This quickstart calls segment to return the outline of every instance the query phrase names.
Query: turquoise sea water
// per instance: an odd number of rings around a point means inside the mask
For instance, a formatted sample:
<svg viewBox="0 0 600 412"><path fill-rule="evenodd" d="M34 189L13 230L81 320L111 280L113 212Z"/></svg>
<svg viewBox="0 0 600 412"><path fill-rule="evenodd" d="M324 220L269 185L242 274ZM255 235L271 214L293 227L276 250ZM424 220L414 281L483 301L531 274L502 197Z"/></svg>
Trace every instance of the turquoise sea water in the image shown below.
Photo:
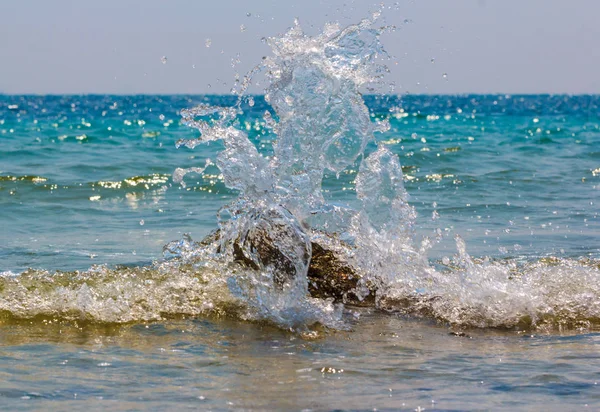
<svg viewBox="0 0 600 412"><path fill-rule="evenodd" d="M51 316L53 308L43 311L53 271L86 271L93 265L107 265L116 277L130 275L124 267L147 267L163 257L163 246L187 233L198 241L217 227L217 210L238 195L224 185L218 168L210 165L202 174L187 174L184 187L172 181L175 168L201 167L224 148L220 142L176 149L176 141L197 137L198 132L180 123L180 111L202 102L227 107L236 103L230 96L0 96L0 268L3 278L26 286L17 292L5 282L0 289L0 404L10 409L172 409L182 407L202 409L438 409L567 409L600 406L598 320L592 316L577 326L546 330L516 327L489 329L457 328L442 320L385 313L366 308L353 308L348 320L349 330L323 331L316 341L258 322L247 322L233 315L180 316L174 311L157 320L141 316L124 324ZM376 141L398 155L404 172L404 184L417 213L415 235L439 238L428 256L433 265L443 265L457 253L454 235L460 235L470 256L514 265L544 263L551 279L554 266L578 261L590 270L583 279L596 291L600 282L600 96L469 95L465 96L365 96L372 120L390 118L390 130L375 134ZM262 117L268 106L261 95L244 100L238 123L265 156L271 154L274 136ZM323 184L326 199L341 203L356 203L354 183L360 160L339 175L327 174ZM565 307L581 305L592 308L600 306L600 296L589 293ZM27 284L26 274L45 277L43 282ZM365 153L374 152L377 146L372 142Z"/></svg>
<svg viewBox="0 0 600 412"><path fill-rule="evenodd" d="M1 96L0 101L0 187L3 229L0 240L0 270L21 271L27 268L82 270L95 263L128 264L159 259L163 245L189 231L198 240L216 227L216 210L237 194L224 187L215 166L206 170L208 177L188 176L186 188L172 183L171 175L177 167L203 166L206 158L214 159L222 147L220 142L191 149L174 147L179 139L196 137L198 132L180 123L179 111L201 102L233 106L236 98L223 96ZM418 230L425 234L436 228L461 235L467 242L469 253L476 256L536 256L599 257L600 125L600 97L592 96L406 96L366 98L373 117L391 116L391 129L375 137L400 157L405 176L405 186L419 215ZM257 96L253 107L245 105L242 123L263 153L269 153L273 136L261 117L267 107L262 98ZM338 180L331 174L325 180L326 195L338 201L351 200L354 195L352 182L358 166L343 173ZM451 254L455 249L451 242L443 250ZM435 208L440 219L430 219Z"/></svg>

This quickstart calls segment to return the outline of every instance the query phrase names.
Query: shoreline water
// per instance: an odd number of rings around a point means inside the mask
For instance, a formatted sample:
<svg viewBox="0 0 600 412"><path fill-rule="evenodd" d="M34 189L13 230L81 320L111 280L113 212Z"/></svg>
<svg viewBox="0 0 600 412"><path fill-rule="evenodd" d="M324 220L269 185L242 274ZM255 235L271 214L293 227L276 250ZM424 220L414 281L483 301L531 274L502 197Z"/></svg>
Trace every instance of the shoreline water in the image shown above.
<svg viewBox="0 0 600 412"><path fill-rule="evenodd" d="M7 409L154 409L183 407L220 410L235 409L311 408L428 410L493 408L510 409L537 406L552 410L600 405L599 375L595 369L598 329L537 331L448 328L448 324L349 307L351 331L322 331L316 341L257 322L200 315L187 320L168 318L122 324L83 323L54 317L5 321L0 328L0 349L3 359L0 399ZM42 270L87 270L95 263L136 267L161 258L162 246L188 232L198 241L216 227L216 210L237 195L224 187L213 168L198 176L187 176L185 189L171 182L174 168L203 166L206 158L214 158L220 146L198 146L195 150L174 148L176 140L195 137L194 131L180 124L178 111L194 104L181 97L92 98L35 99L15 112L0 103L0 177L0 201L3 209L0 255L3 267L19 274L30 265ZM376 137L399 155L411 204L417 209L417 236L444 236L433 248L432 264L444 266L444 256L451 265L457 252L453 236L460 233L473 259L503 262L509 269L518 263L546 259L549 270L562 261L600 258L596 234L600 225L596 205L599 186L598 110L585 99L568 98L563 105L539 96L528 97L522 105L498 110L497 96L477 96L476 103L444 96L394 113L385 105L369 106L374 115L392 114L390 131ZM260 120L265 103L256 97L253 108L245 107L252 140L269 154L271 137ZM354 173L325 176L324 187L328 197L343 202L354 196ZM277 388L273 395L256 396L256 388ZM570 302L589 306L596 296L588 295L587 300ZM99 309L83 299L80 308Z"/></svg>
<svg viewBox="0 0 600 412"><path fill-rule="evenodd" d="M482 330L453 334L445 327L393 316L382 316L361 308L361 316L350 331L329 332L319 339L305 340L274 327L229 320L200 319L186 321L180 320L113 327L50 324L2 326L3 373L12 378L0 384L0 397L5 408L24 410L46 408L98 410L108 408L116 410L190 408L221 410L308 409L377 410L473 410L483 407L498 410L511 410L536 406L551 410L591 407L600 403L597 372L593 367L599 333L550 335Z"/></svg>

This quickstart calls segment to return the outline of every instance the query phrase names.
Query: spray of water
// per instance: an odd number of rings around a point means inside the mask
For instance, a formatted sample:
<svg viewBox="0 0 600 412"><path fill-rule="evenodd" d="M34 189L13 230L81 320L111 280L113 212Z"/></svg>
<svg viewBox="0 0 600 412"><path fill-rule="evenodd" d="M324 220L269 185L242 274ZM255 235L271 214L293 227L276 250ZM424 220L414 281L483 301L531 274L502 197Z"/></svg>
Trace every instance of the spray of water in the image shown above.
<svg viewBox="0 0 600 412"><path fill-rule="evenodd" d="M382 146L365 158L364 152L374 133L390 127L384 122L372 123L360 92L367 86L381 81L387 70L381 62L386 54L378 38L384 29L374 29L376 15L346 29L330 23L319 36L308 37L297 22L284 36L267 39L273 53L245 78L238 92L242 96L257 72L265 72L269 84L264 97L274 111L265 113L265 121L277 136L272 158L262 156L244 133L235 127L235 116L230 109L213 111L219 115L210 127L189 114L207 114L204 105L183 114L186 122L200 131L201 137L184 144L191 145L222 138L225 148L217 163L229 187L240 191L240 198L220 211L220 255L225 261L243 263L229 279L230 290L259 311L259 316L286 325L307 321L301 315L307 312L325 324L335 324L335 317L341 313L329 302L308 298L307 275L313 242L331 251L358 274L358 283L351 292L361 300L374 294L376 305L382 309L430 316L461 326L502 327L568 324L589 326L599 316L600 294L597 266L564 260L554 268L542 262L518 266L515 262L473 262L460 236L456 239L458 252L451 265L442 270L434 268L426 257L432 241L427 239L417 242L414 232L416 213L409 203L398 156ZM324 198L322 188L324 173L328 170L338 174L362 157L356 180L356 191L361 208L330 204Z"/></svg>
<svg viewBox="0 0 600 412"><path fill-rule="evenodd" d="M405 189L399 157L382 145L365 157L366 144L375 141L373 134L390 128L386 121L372 122L361 93L367 87L382 82L387 69L382 62L387 56L378 38L386 28L375 28L377 15L345 28L329 23L318 36L306 36L298 22L284 35L266 40L273 51L236 86L240 101L233 107L217 107L204 104L182 111L183 122L199 131L199 138L176 142L190 148L220 140L225 147L215 160L227 186L240 192L236 200L222 207L218 214L218 231L200 244L187 237L164 246L166 260L143 268L117 268L95 267L86 272L54 273L31 271L20 274L3 273L0 277L0 310L6 317L29 318L38 316L106 322L152 320L177 315L225 314L248 320L265 320L300 332L317 323L333 328L344 328L343 303L309 296L308 273L315 244L352 270L358 280L348 292L362 300L369 298L381 310L431 317L458 326L483 327L593 327L600 324L600 266L599 262L549 259L523 263L509 260L473 259L467 254L465 242L457 236L457 255L435 266L426 256L433 240L416 238L414 231L417 217ZM270 157L260 153L238 121L244 94L259 72L269 80L264 99L272 106L264 115L265 123L277 137ZM338 174L359 162L356 184L356 206L328 202L323 195L322 182L327 171ZM173 181L182 183L186 172L202 172L211 162L202 167L175 170Z"/></svg>

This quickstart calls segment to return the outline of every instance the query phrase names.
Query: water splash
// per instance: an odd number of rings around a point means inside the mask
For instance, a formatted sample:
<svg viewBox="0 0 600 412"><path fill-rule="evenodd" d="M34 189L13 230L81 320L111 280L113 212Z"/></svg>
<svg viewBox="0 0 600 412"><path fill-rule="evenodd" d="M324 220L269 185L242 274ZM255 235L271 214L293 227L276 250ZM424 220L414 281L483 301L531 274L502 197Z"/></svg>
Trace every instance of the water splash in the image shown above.
<svg viewBox="0 0 600 412"><path fill-rule="evenodd" d="M307 312L319 313L330 317L323 323L333 324L342 312L330 301L309 299L307 274L311 257L311 243L320 233L341 234L348 240L361 235L352 233L353 221L369 211L360 212L328 204L323 197L322 182L326 170L339 173L351 165L363 154L375 131L387 130L385 125L371 123L369 111L362 98L361 87L379 80L386 67L377 61L385 52L378 39L383 29L373 29L375 18L342 29L336 24L328 24L321 35L314 37L306 36L297 20L292 28L282 37L266 39L273 53L245 77L239 90L240 100L256 73L264 71L268 80L265 99L273 109L278 121L267 111L264 119L277 135L271 159L260 154L245 132L236 128L235 116L241 107L223 108L201 105L182 113L184 123L199 130L200 138L177 143L192 148L201 143L221 139L226 147L216 160L227 186L240 192L239 198L219 211L219 252L225 261L242 263L243 268L230 277L230 289L268 318L280 324L294 324ZM372 211L389 209L396 218L390 233L402 226L406 205L400 166L396 157L383 149L366 162L387 162L381 178L394 180L395 187L387 187L383 181L380 189L389 197L390 204L377 202Z"/></svg>
<svg viewBox="0 0 600 412"><path fill-rule="evenodd" d="M600 262L550 258L534 261L476 259L469 256L465 242L457 236L457 255L434 263L426 256L435 239L416 239L416 215L403 184L404 178L399 158L382 145L367 156L365 152L375 133L390 128L385 118L372 121L361 92L383 82L386 54L378 38L385 29L375 28L377 16L345 28L330 23L315 38L305 34L297 20L284 36L266 39L273 52L237 84L238 103L230 108L202 104L181 112L183 123L199 131L199 138L177 141L177 146L190 148L219 141L225 146L215 162L227 187L239 191L239 197L218 212L219 231L201 243L187 237L164 246L165 260L145 267L125 268L94 267L85 272L52 272L31 270L18 275L3 273L0 277L0 311L5 318L47 317L102 322L125 322L160 319L172 316L226 315L249 320L265 320L300 332L317 323L334 328L344 327L343 304L331 298L310 297L308 273L316 247L336 258L338 268L349 269L356 277L342 293L342 301L350 295L384 310L434 318L457 326L549 328L562 327L592 328L600 325ZM246 91L260 72L268 79L264 97L271 106L264 114L265 126L277 136L271 157L261 154L239 122L243 102ZM355 183L357 198L355 204L338 204L327 201L321 185L326 172L338 174L360 163ZM96 182L101 189L165 185L166 176L134 177L120 182ZM208 160L203 167L177 168L172 181L183 184L186 173L202 173L213 163ZM21 179L36 185L43 183L42 178L25 176Z"/></svg>
<svg viewBox="0 0 600 412"><path fill-rule="evenodd" d="M202 174L209 166L213 164L211 160L207 159L204 167L177 168L173 173L172 179L174 183L179 183L182 187L186 187L184 180L184 178L187 174L192 173Z"/></svg>
<svg viewBox="0 0 600 412"><path fill-rule="evenodd" d="M417 242L414 231L416 212L407 199L399 157L382 146L365 158L365 150L374 133L389 130L389 124L385 119L372 122L361 93L367 85L380 82L388 69L380 61L386 54L378 38L383 29L374 29L377 14L345 29L336 24L327 24L322 33L314 37L305 35L298 20L282 37L265 39L273 53L246 76L237 92L240 97L237 107L225 109L200 106L183 114L186 123L200 131L200 138L182 143L189 147L222 138L225 148L216 161L227 186L240 192L239 198L219 211L219 256L236 267L228 282L232 292L257 310L260 316L287 326L300 321L302 312L341 313L330 301L319 301L308 297L307 276L313 243L330 251L357 274L358 280L352 292L360 301L374 295L374 303L382 309L432 316L455 325L509 327L528 323L534 326L543 323L575 323L598 318L600 290L589 285L578 291L562 287L575 279L582 281L598 278L598 267L565 260L553 271L553 282L545 282L541 275L549 270L544 264L519 266L512 262L489 262L477 264L467 255L465 242L458 236L454 266L448 270L436 269L426 256L434 240L426 238ZM264 116L265 124L277 135L271 159L261 155L245 133L235 127L235 110L239 111L243 94L258 72L265 72L268 82L265 98L275 113L267 110ZM354 164L363 155L355 182L360 208L328 203L323 196L322 183L326 170L338 174ZM212 123L191 119L189 115L204 116L210 113L218 116ZM577 304L584 294L589 299L585 305ZM556 289L568 294L560 299ZM330 316L325 323L336 323Z"/></svg>

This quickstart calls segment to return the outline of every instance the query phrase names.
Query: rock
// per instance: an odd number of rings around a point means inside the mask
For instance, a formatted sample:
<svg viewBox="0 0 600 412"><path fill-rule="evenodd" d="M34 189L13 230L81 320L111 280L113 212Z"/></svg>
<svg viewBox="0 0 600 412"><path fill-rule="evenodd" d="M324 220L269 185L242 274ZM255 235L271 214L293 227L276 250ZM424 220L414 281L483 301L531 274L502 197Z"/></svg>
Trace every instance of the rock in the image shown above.
<svg viewBox="0 0 600 412"><path fill-rule="evenodd" d="M310 256L308 271L308 288L311 296L321 298L332 298L336 301L359 305L373 304L373 293L364 300L360 301L353 291L356 287L360 278L354 269L339 259L333 251L315 241L310 242L311 250L305 249ZM288 231L272 226L268 229L259 225L259 229L246 232L243 236L237 237L230 246L234 260L241 265L257 270L262 266L266 267L270 266L275 268L274 283L281 288L296 272L295 265L287 254L278 249L272 239ZM207 246L217 242L221 242L216 251L221 254L224 246L229 249L228 245L222 245L220 230L216 230L203 239L199 244ZM247 252L251 250L252 256ZM302 256L303 262L306 257Z"/></svg>
<svg viewBox="0 0 600 412"><path fill-rule="evenodd" d="M306 272L311 256L311 243L309 237L289 211L283 207L278 206L258 211L254 210L248 213L246 222L232 242L232 253L235 261L256 270L268 271L273 274L273 281L276 287L281 290L287 285L291 285L298 274Z"/></svg>
<svg viewBox="0 0 600 412"><path fill-rule="evenodd" d="M356 287L360 278L353 268L343 262L336 256L334 252L317 243L312 242L312 255L308 271L309 287L309 291L312 297L327 298L333 297L337 301L341 301L354 304L358 304L373 303L373 296L372 292L364 301L359 300L353 291Z"/></svg>

